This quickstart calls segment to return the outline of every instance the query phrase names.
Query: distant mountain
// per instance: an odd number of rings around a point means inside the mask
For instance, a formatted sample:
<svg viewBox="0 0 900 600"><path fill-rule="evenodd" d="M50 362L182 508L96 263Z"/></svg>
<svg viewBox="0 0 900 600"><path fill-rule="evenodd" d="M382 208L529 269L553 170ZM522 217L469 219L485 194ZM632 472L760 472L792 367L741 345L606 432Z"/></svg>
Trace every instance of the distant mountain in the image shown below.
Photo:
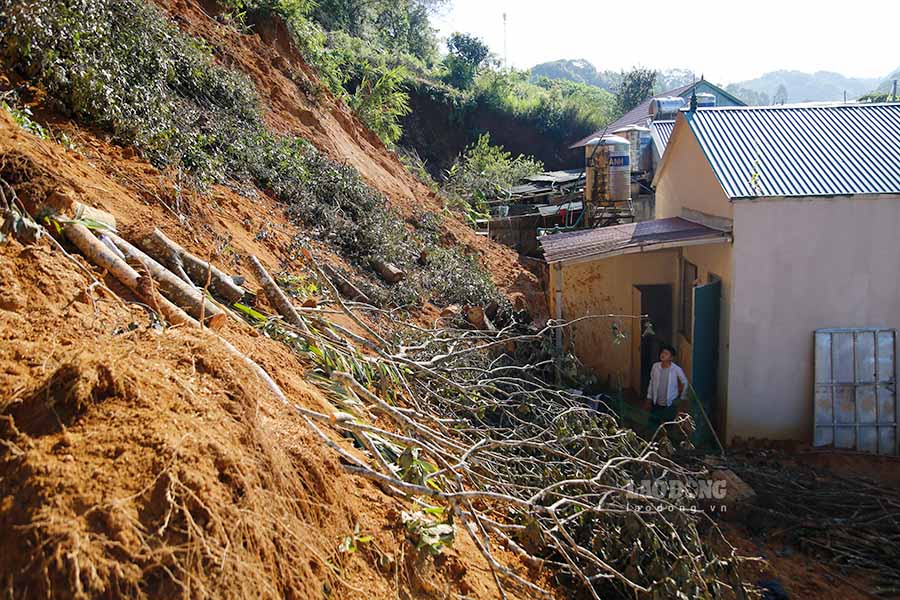
<svg viewBox="0 0 900 600"><path fill-rule="evenodd" d="M725 89L751 106L785 102L791 103L813 101L843 101L845 91L848 100L856 99L871 92L890 92L893 79L900 79L900 67L895 72L885 78L861 78L847 77L838 73L825 71L811 73L789 70L771 71L755 79L728 84ZM589 61L584 59L570 60L563 59L539 64L530 69L532 81L542 77L567 80L594 86L613 92L621 79L622 71L599 70ZM699 78L693 70L676 68L657 71L657 82L654 92L659 93L685 85Z"/></svg>
<svg viewBox="0 0 900 600"><path fill-rule="evenodd" d="M621 82L622 72L609 70L599 71L591 62L584 59L571 60L563 59L544 63L532 67L531 72L532 81L543 77L572 81L598 87L614 93L617 85ZM657 93L686 85L698 79L697 75L692 71L685 69L667 69L657 71L657 82L655 88Z"/></svg>
<svg viewBox="0 0 900 600"><path fill-rule="evenodd" d="M887 93L892 91L893 80L900 80L900 67L899 67L885 78L880 84L874 91Z"/></svg>
<svg viewBox="0 0 900 600"><path fill-rule="evenodd" d="M592 63L583 59L562 59L536 65L531 70L531 79L535 80L545 76L550 79L567 80L602 88L611 92L621 80L620 72L608 71L598 71Z"/></svg>
<svg viewBox="0 0 900 600"><path fill-rule="evenodd" d="M813 101L843 101L845 91L848 99L855 99L869 92L881 83L881 78L854 78L844 76L838 73L823 71L808 73L798 71L780 70L767 73L758 78L731 84L727 89L740 96L753 105L784 101L791 103ZM749 90L754 93L754 97L748 99L747 94L741 95L740 89Z"/></svg>

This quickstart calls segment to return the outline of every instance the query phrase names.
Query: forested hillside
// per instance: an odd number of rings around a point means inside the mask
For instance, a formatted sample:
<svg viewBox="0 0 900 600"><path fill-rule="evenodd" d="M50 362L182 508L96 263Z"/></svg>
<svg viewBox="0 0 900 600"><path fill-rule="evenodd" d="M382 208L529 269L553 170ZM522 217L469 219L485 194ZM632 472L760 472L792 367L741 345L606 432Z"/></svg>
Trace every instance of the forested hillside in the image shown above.
<svg viewBox="0 0 900 600"><path fill-rule="evenodd" d="M767 73L755 79L736 83L728 87L728 90L740 95L742 90L749 90L755 94L743 94L750 97L746 100L752 104L785 103L819 101L843 101L845 91L848 99L856 99L870 91L877 86L880 80L876 78L861 78L847 77L838 73L823 71L808 73L797 71L781 70Z"/></svg>
<svg viewBox="0 0 900 600"><path fill-rule="evenodd" d="M315 66L332 92L345 99L351 108L389 146L400 148L405 155L418 156L425 163L418 165L439 181L461 152L485 133L515 155L533 155L548 168L560 168L572 161L572 155L565 150L570 142L602 126L616 116L613 96L590 86L551 80L530 81L527 73L501 68L497 59L480 39L463 33L454 34L447 40L438 40L429 18L447 2L443 0L403 0L399 2L354 0L325 0L314 5L284 0L228 0L235 3L235 18L244 20L255 10L273 10L284 16L294 30L302 33L304 56Z"/></svg>
<svg viewBox="0 0 900 600"><path fill-rule="evenodd" d="M562 59L536 65L530 69L532 80L536 81L543 77L556 80L563 80L595 86L614 93L618 90L622 83L625 73L620 70L599 70L590 62L584 59L570 60ZM659 93L688 84L699 78L698 74L688 69L673 68L669 69L655 70L656 76L653 88L653 93Z"/></svg>

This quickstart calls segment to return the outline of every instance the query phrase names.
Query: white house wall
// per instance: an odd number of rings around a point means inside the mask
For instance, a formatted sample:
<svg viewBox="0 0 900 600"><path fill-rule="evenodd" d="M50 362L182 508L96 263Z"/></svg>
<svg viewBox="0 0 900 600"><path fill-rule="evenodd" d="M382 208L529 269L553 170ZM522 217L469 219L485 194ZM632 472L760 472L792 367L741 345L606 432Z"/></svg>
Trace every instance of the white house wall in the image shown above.
<svg viewBox="0 0 900 600"><path fill-rule="evenodd" d="M740 200L734 201L734 294L730 319L730 347L727 425L727 437L811 440L812 423L813 331L819 328L846 327L900 327L900 195L823 198Z"/></svg>

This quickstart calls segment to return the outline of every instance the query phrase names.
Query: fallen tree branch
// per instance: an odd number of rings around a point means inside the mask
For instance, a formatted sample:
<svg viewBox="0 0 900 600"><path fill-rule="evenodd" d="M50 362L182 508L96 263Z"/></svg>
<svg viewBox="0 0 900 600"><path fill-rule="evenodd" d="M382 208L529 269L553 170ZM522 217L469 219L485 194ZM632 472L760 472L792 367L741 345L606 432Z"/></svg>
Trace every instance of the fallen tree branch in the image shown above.
<svg viewBox="0 0 900 600"><path fill-rule="evenodd" d="M268 300L280 315L289 323L298 328L305 334L309 334L309 330L305 322L299 315L290 301L267 271L256 257L251 255L249 259L256 275L262 286Z"/></svg>

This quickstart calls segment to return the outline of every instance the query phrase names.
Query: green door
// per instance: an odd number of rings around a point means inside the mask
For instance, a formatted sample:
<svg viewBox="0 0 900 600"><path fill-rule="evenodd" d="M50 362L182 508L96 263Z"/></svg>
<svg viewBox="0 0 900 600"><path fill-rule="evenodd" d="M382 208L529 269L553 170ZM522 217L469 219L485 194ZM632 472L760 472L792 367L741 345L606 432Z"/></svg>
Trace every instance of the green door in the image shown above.
<svg viewBox="0 0 900 600"><path fill-rule="evenodd" d="M719 345L719 326L720 316L721 282L717 281L709 284L695 287L693 307L692 370L691 383L699 401L703 406L711 422L715 425L717 417L717 406L716 399ZM692 409L696 426L695 444L702 445L713 442L712 434L702 414Z"/></svg>

